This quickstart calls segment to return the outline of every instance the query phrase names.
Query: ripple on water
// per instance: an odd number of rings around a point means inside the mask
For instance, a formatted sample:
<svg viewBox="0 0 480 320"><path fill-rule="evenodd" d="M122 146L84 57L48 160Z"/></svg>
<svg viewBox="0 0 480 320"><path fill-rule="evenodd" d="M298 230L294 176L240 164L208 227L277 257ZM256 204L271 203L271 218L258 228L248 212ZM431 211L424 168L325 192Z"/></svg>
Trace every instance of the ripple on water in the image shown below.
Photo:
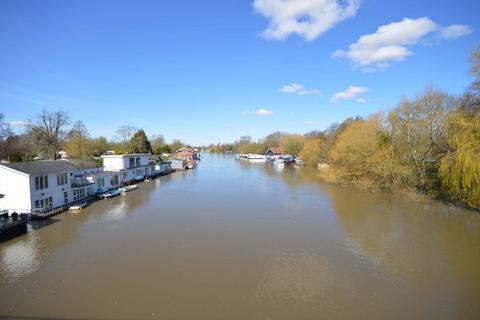
<svg viewBox="0 0 480 320"><path fill-rule="evenodd" d="M2 282L10 283L37 270L42 262L42 256L38 254L37 242L37 238L32 238L25 241L19 241L3 247L0 253L0 273L2 276Z"/></svg>
<svg viewBox="0 0 480 320"><path fill-rule="evenodd" d="M286 301L313 302L323 297L331 291L334 286L335 280L335 270L333 266L327 262L321 261L319 257L310 252L290 253L283 252L274 254L268 258L265 263L265 268L254 294L256 299L260 301Z"/></svg>

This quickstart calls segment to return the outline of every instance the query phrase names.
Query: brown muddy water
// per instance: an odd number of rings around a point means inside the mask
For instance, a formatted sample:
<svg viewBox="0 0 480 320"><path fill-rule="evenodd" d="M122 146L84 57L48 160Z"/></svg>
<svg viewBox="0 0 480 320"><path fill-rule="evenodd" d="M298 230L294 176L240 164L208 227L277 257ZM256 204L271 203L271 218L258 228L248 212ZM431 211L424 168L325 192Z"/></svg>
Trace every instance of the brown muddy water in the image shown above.
<svg viewBox="0 0 480 320"><path fill-rule="evenodd" d="M142 184L140 189L114 199L99 201L79 213L62 213L43 226L38 225L26 235L0 244L0 315L69 319L480 319L480 214L435 203L415 202L398 195L371 194L324 184L315 179L315 170L309 168L276 170L271 165L237 160L229 156L206 155L197 169L167 176Z"/></svg>

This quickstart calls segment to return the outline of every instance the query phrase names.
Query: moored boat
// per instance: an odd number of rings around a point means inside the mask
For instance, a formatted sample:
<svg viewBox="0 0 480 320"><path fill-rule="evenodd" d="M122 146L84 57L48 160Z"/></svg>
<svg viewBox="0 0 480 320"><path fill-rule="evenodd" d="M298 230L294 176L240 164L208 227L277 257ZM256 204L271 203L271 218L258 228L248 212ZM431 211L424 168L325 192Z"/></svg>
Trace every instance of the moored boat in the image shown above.
<svg viewBox="0 0 480 320"><path fill-rule="evenodd" d="M69 210L74 211L76 211L81 210L87 206L87 202L84 202L80 203L73 205L69 207Z"/></svg>
<svg viewBox="0 0 480 320"><path fill-rule="evenodd" d="M265 160L266 158L266 156L265 155L257 154L248 154L247 158L250 160Z"/></svg>
<svg viewBox="0 0 480 320"><path fill-rule="evenodd" d="M284 161L280 159L277 159L273 161L273 164L278 167L283 167L285 165Z"/></svg>
<svg viewBox="0 0 480 320"><path fill-rule="evenodd" d="M125 193L131 191L132 191L138 188L138 185L134 184L136 185L132 185L126 186L122 188L121 187L121 192Z"/></svg>
<svg viewBox="0 0 480 320"><path fill-rule="evenodd" d="M114 190L104 193L102 196L103 199L107 199L117 196L121 194L121 190L119 189L114 189Z"/></svg>

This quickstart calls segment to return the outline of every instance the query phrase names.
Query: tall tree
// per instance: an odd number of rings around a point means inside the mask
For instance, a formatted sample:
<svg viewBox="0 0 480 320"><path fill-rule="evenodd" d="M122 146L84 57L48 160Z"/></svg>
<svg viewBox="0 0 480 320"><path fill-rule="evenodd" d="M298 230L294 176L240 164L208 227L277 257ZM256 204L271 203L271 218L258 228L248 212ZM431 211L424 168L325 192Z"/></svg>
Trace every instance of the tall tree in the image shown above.
<svg viewBox="0 0 480 320"><path fill-rule="evenodd" d="M134 134L129 143L131 152L138 153L149 153L147 152L153 153L152 150L151 144L146 134L143 129L140 129Z"/></svg>
<svg viewBox="0 0 480 320"><path fill-rule="evenodd" d="M82 121L78 121L74 123L74 124L68 134L67 149L67 154L74 158L81 159L87 155L86 149L89 135L88 130Z"/></svg>
<svg viewBox="0 0 480 320"><path fill-rule="evenodd" d="M3 113L0 113L0 141L4 141L6 138L12 134L9 123L8 124L5 120L5 118Z"/></svg>
<svg viewBox="0 0 480 320"><path fill-rule="evenodd" d="M64 127L69 124L69 118L68 113L62 110L50 111L43 109L42 113L38 115L36 123L29 124L29 127L37 139L37 140L47 153L49 157L55 160L58 158L58 152L60 151L64 137Z"/></svg>
<svg viewBox="0 0 480 320"><path fill-rule="evenodd" d="M134 134L137 130L136 128L131 126L126 125L117 129L116 133L117 135L117 140L123 145L124 151L125 153L129 153L131 151L129 148L130 146L130 142Z"/></svg>
<svg viewBox="0 0 480 320"><path fill-rule="evenodd" d="M398 107L391 112L389 116L390 124L392 131L392 140L396 151L399 156L404 162L407 162L415 169L417 180L412 182L418 187L425 190L428 181L427 174L429 171L436 172L441 156L445 153L447 148L446 139L446 119L449 111L453 110L454 104L454 100L443 91L431 88L427 88L424 92L411 101L407 99L403 100Z"/></svg>
<svg viewBox="0 0 480 320"><path fill-rule="evenodd" d="M470 59L471 63L471 66L470 70L471 74L475 76L475 79L471 86L473 90L475 90L477 94L480 94L480 47L473 51L472 51Z"/></svg>

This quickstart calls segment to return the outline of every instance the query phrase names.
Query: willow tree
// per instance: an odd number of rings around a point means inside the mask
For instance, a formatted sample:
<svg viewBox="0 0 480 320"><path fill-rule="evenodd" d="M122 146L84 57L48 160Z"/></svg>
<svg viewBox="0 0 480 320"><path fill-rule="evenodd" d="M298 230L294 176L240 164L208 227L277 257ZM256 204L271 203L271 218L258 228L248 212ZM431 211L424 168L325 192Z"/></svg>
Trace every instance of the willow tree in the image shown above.
<svg viewBox="0 0 480 320"><path fill-rule="evenodd" d="M297 156L299 155L306 140L306 139L303 135L295 134L289 134L291 135L286 135L281 138L280 141L280 146L283 151L290 154Z"/></svg>
<svg viewBox="0 0 480 320"><path fill-rule="evenodd" d="M358 184L366 188L373 190L383 187L391 187L401 180L404 168L397 160L388 134L382 124L382 119L378 114L366 120L359 120L349 123L337 138L334 145L329 153L329 158L333 172L332 176L339 182Z"/></svg>
<svg viewBox="0 0 480 320"><path fill-rule="evenodd" d="M442 186L451 198L464 201L472 207L480 209L480 116L474 114L463 112L458 112L449 116L448 142L450 149L446 156L442 159L439 172L442 179Z"/></svg>
<svg viewBox="0 0 480 320"><path fill-rule="evenodd" d="M317 165L321 160L322 150L324 143L325 139L321 137L313 138L307 139L303 145L301 150L299 154L300 158L304 161L305 164L310 165Z"/></svg>

